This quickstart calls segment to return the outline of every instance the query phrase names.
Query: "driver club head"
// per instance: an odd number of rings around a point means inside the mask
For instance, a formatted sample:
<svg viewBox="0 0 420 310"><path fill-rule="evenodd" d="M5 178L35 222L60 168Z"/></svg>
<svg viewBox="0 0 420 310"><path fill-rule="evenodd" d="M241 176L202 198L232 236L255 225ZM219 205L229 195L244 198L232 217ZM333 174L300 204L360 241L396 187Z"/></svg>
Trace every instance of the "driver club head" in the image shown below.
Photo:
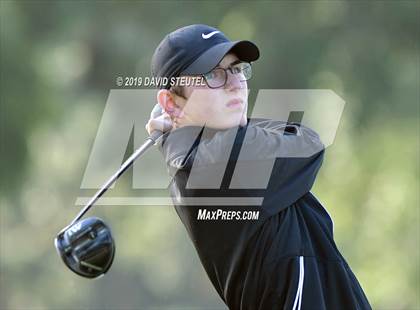
<svg viewBox="0 0 420 310"><path fill-rule="evenodd" d="M58 234L54 241L56 249L67 267L77 274L87 278L96 278L105 274L111 266L114 258L115 250L115 244L109 227L100 219L96 217L90 217L79 221L65 228Z"/></svg>

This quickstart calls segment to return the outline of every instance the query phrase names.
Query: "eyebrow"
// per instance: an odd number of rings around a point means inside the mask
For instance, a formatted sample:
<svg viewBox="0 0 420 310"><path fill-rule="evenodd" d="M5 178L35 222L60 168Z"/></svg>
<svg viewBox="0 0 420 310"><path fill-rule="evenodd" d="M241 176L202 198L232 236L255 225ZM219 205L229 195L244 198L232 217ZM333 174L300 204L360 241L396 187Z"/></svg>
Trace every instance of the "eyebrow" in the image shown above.
<svg viewBox="0 0 420 310"><path fill-rule="evenodd" d="M231 63L230 63L228 67L229 67L236 64L243 62L244 61L237 59L239 60L236 60ZM215 68L224 68L220 66L218 64Z"/></svg>

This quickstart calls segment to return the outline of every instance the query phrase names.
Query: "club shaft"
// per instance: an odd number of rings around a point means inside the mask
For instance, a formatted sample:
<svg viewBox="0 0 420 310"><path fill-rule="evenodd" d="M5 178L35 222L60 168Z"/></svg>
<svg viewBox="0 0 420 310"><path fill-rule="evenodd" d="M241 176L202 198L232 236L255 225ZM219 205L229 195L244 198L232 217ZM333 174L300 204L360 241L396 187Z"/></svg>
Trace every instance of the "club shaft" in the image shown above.
<svg viewBox="0 0 420 310"><path fill-rule="evenodd" d="M100 188L90 200L87 204L77 215L70 224L69 227L75 223L83 217L83 216L94 204L109 188L134 162L137 158L143 154L146 150L156 143L157 139L161 136L161 132L154 131L148 139L126 160L115 174L111 176L109 180Z"/></svg>

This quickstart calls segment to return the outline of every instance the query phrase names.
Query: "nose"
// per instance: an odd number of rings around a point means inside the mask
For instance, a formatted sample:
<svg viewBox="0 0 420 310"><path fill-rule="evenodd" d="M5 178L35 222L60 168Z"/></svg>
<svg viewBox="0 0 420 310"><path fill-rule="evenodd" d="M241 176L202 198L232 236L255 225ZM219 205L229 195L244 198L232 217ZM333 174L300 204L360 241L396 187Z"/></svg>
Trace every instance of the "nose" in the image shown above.
<svg viewBox="0 0 420 310"><path fill-rule="evenodd" d="M228 71L227 74L228 75L226 83L226 88L229 90L235 90L244 88L245 82L246 81L241 81L241 75L239 74L232 74L232 73Z"/></svg>

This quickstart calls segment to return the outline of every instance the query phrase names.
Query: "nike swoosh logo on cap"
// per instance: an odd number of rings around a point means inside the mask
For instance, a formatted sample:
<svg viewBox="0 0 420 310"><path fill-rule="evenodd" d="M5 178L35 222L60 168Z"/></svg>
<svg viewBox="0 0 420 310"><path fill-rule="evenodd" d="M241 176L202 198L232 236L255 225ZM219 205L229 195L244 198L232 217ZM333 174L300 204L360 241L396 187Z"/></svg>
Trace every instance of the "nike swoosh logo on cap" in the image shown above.
<svg viewBox="0 0 420 310"><path fill-rule="evenodd" d="M215 31L211 32L207 34L202 33L202 38L204 39L208 39L217 33L221 32L219 31Z"/></svg>

